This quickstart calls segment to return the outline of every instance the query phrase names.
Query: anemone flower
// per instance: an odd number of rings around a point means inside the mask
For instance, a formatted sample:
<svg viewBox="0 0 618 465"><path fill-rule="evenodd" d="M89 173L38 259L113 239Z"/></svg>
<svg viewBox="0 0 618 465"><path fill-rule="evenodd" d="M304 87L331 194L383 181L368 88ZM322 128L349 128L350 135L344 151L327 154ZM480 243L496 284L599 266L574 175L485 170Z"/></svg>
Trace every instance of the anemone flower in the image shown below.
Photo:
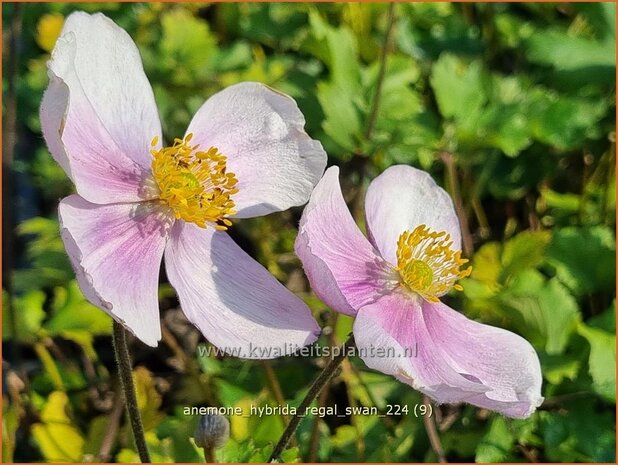
<svg viewBox="0 0 618 465"><path fill-rule="evenodd" d="M62 199L59 206L61 235L84 295L150 346L156 346L161 336L157 293L160 264L164 256L168 279L176 290L185 315L217 347L245 358L270 358L290 352L285 348L305 345L315 340L320 331L307 306L242 250L226 233L232 219L261 216L305 203L324 170L327 157L320 144L304 133L304 119L293 99L258 83L239 83L211 96L195 114L184 137L162 147L161 126L153 94L144 72L137 48L127 33L102 14L89 15L81 12L69 15L48 64L49 86L43 97L40 116L45 139L52 154L74 183L77 194ZM268 353L254 348L281 348Z"/></svg>
<svg viewBox="0 0 618 465"><path fill-rule="evenodd" d="M450 198L426 173L411 167L398 165L387 169L370 184L365 201L367 240L356 225L344 201L338 181L338 167L329 168L315 189L303 213L295 248L315 293L334 310L355 317L353 332L359 355L369 367L393 376L441 403L465 402L517 418L528 417L543 400L540 393L542 379L538 357L530 344L516 334L470 320L441 302L440 298L451 289L462 289L457 280L470 274L471 268L465 268L466 260L461 257L459 223Z"/></svg>

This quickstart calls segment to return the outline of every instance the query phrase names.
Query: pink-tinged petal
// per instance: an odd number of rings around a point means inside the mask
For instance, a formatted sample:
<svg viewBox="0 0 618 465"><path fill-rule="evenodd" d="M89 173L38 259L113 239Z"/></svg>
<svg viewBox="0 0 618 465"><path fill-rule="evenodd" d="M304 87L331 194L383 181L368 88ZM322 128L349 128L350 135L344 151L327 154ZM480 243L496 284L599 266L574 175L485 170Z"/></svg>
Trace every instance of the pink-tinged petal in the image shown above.
<svg viewBox="0 0 618 465"><path fill-rule="evenodd" d="M369 367L394 376L404 382L442 402L457 402L464 399L459 398L458 394L469 397L485 392L488 388L465 377L449 364L441 347L435 344L426 327L419 299L406 295L399 290L375 302L360 309L354 324L354 336L361 357Z"/></svg>
<svg viewBox="0 0 618 465"><path fill-rule="evenodd" d="M186 132L194 134L192 142L204 149L214 146L227 157L228 170L237 175L239 192L233 197L238 212L237 217L244 218L264 215L306 203L313 188L323 174L326 164L326 154L319 142L310 138L304 130L305 120L293 99L262 84L253 82L246 82L231 86L210 97L196 113Z"/></svg>
<svg viewBox="0 0 618 465"><path fill-rule="evenodd" d="M64 82L55 76L52 72L48 72L50 81L48 87L44 93L40 110L40 120L43 135L49 150L56 161L64 170L67 175L74 181L71 171L69 160L62 142L61 138L66 119L67 108L69 99L69 88Z"/></svg>
<svg viewBox="0 0 618 465"><path fill-rule="evenodd" d="M440 403L454 403L465 402L481 407L490 409L511 417L522 418L529 416L543 400L540 394L541 382L541 373L538 359L530 344L520 337L507 331L475 322L442 304L432 304L398 293L394 293L360 310L354 325L354 335L361 357L369 367L391 375L428 395Z"/></svg>
<svg viewBox="0 0 618 465"><path fill-rule="evenodd" d="M173 219L154 203L101 205L93 204L76 195L72 195L60 201L59 212L62 240L75 270L80 288L88 300L122 323L145 344L155 347L161 336L158 299L158 280L160 265L168 234Z"/></svg>
<svg viewBox="0 0 618 465"><path fill-rule="evenodd" d="M295 245L295 250L301 261L312 288L318 297L335 310L344 314L354 315L360 307L374 301L396 285L396 276L391 268L381 257L357 227L344 201L338 179L339 168L331 167L326 172L314 190L302 216Z"/></svg>
<svg viewBox="0 0 618 465"><path fill-rule="evenodd" d="M461 249L461 238L459 222L450 197L442 188L438 186L428 173L405 165L396 165L389 168L373 180L369 186L365 200L366 221L369 238L385 259L396 264L397 241L401 233L407 230L412 230L423 223L434 231L448 231L453 241L453 248L457 250Z"/></svg>
<svg viewBox="0 0 618 465"><path fill-rule="evenodd" d="M431 338L435 341L459 368L463 372L473 377L492 390L468 400L471 404L497 411L511 417L524 418L532 414L543 401L541 394L542 376L539 360L535 350L528 341L516 334L503 329L483 324L469 319L460 313L441 303L433 304L425 302L423 306L424 320Z"/></svg>
<svg viewBox="0 0 618 465"><path fill-rule="evenodd" d="M93 203L130 202L153 198L156 194L151 185L150 165L152 157L149 152L151 140L156 136L160 138L161 128L152 90L144 74L138 50L127 33L101 14L91 15L79 12L68 17L48 63L49 86L44 95L40 115L43 133L51 153L75 183L78 193Z"/></svg>
<svg viewBox="0 0 618 465"><path fill-rule="evenodd" d="M208 228L204 229L190 223L179 222L174 226L165 255L166 270L170 282L178 293L182 310L190 321L195 324L210 342L227 353L243 358L274 358L294 351L316 340L320 330L309 309L303 302L280 283L261 265L249 256L224 232Z"/></svg>

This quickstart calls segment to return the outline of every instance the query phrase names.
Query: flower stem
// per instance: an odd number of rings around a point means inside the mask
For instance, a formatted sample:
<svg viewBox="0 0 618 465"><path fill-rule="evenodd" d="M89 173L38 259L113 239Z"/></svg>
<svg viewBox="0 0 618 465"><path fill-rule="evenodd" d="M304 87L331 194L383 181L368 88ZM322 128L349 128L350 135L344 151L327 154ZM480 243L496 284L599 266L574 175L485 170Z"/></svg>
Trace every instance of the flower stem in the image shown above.
<svg viewBox="0 0 618 465"><path fill-rule="evenodd" d="M436 455L440 463L447 463L444 451L441 444L440 438L433 419L430 415L424 415L423 418L424 425L429 439L430 443L432 449ZM431 401L427 395L423 395L423 403L428 405Z"/></svg>
<svg viewBox="0 0 618 465"><path fill-rule="evenodd" d="M306 410L318 396L320 392L333 376L340 365L347 355L348 348L354 346L354 338L351 334L348 339L340 348L336 356L332 358L310 387L305 397L300 404L296 411L297 412L291 419L284 431L281 437L275 446L271 455L267 462L270 463L278 459L279 455L283 452L305 415Z"/></svg>
<svg viewBox="0 0 618 465"><path fill-rule="evenodd" d="M457 173L456 162L454 156L450 152L444 151L441 154L442 160L446 168L447 189L453 200L456 212L461 225L463 249L466 256L471 257L474 252L474 248L473 239L470 231L468 219L461 194Z"/></svg>
<svg viewBox="0 0 618 465"><path fill-rule="evenodd" d="M208 463L216 463L216 460L214 448L210 447L204 447L203 450L204 450L205 460Z"/></svg>
<svg viewBox="0 0 618 465"><path fill-rule="evenodd" d="M119 375L134 438L135 444L142 464L151 462L145 439L143 427L138 406L136 394L132 374L132 365L127 343L126 332L123 325L113 320L113 343Z"/></svg>
<svg viewBox="0 0 618 465"><path fill-rule="evenodd" d="M365 133L365 138L368 142L370 140L378 118L381 99L382 88L386 71L386 63L389 51L392 45L393 32L395 19L395 2L389 4L387 15L387 24L382 48L380 58L380 62L376 84L370 112L369 113L368 121Z"/></svg>

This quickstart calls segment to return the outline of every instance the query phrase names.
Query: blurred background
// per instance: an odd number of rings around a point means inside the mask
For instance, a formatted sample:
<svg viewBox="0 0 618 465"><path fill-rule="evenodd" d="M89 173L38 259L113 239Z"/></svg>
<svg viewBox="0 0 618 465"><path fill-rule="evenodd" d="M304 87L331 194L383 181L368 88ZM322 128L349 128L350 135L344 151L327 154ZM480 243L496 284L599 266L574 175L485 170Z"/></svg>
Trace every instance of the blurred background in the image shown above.
<svg viewBox="0 0 618 465"><path fill-rule="evenodd" d="M517 332L534 344L542 363L545 403L530 419L514 421L469 405L434 407L431 419L448 461L615 462L615 39L615 5L611 3L507 4L120 4L6 3L2 5L3 45L3 375L2 462L41 462L136 461L114 367L110 318L83 300L59 237L56 209L59 199L72 192L72 185L45 148L37 111L47 82L46 63L66 16L74 10L102 11L127 30L138 46L155 93L167 141L182 135L192 115L208 96L228 85L245 80L261 81L295 98L307 120L307 132L323 144L332 163L341 166L344 195L358 223L363 226L363 199L368 182L391 164L404 163L427 170L453 197L462 225L465 254L472 259L474 274L463 282L464 292L448 296L447 302L470 317ZM183 317L174 294L162 271L160 293L163 339L157 350L132 341L138 397L154 461L200 462L204 456L190 439L198 418L182 414L185 406L297 405L326 361L298 356L263 362L218 356L198 357L198 347L207 343ZM368 370L359 359L348 360L316 402L322 406L409 406L408 415L305 418L284 459L288 461L438 461L422 419L411 412L422 400L418 392L386 375ZM320 345L340 344L351 329L352 319L329 310L312 295L292 249L302 208L234 224L230 232L239 244L310 305L324 330ZM231 440L216 453L219 461L265 461L287 422L286 416L250 417L231 417Z"/></svg>

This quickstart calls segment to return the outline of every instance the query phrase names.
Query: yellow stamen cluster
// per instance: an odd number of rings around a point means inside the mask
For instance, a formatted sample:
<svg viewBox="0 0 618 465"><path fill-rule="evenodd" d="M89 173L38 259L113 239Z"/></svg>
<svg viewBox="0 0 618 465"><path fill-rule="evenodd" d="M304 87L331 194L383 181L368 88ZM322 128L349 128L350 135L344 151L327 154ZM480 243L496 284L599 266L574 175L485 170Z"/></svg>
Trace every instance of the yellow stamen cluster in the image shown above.
<svg viewBox="0 0 618 465"><path fill-rule="evenodd" d="M431 231L424 223L411 231L407 231L401 234L398 240L397 255L397 267L402 283L411 291L416 293L429 302L439 302L439 296L453 288L460 291L464 289L456 281L462 278L469 276L472 271L471 267L460 269L469 260L461 258L461 251L453 251L451 237L445 231L437 232Z"/></svg>
<svg viewBox="0 0 618 465"><path fill-rule="evenodd" d="M157 136L152 141L152 171L157 185L160 191L159 199L172 209L177 219L194 223L203 228L209 223L219 230L224 230L232 224L227 217L236 213L235 204L231 197L239 191L235 186L238 181L233 173L226 171L227 158L214 146L205 151L198 151L199 145L190 146L192 134L188 134L184 139L176 139L171 147L154 149L158 142Z"/></svg>

